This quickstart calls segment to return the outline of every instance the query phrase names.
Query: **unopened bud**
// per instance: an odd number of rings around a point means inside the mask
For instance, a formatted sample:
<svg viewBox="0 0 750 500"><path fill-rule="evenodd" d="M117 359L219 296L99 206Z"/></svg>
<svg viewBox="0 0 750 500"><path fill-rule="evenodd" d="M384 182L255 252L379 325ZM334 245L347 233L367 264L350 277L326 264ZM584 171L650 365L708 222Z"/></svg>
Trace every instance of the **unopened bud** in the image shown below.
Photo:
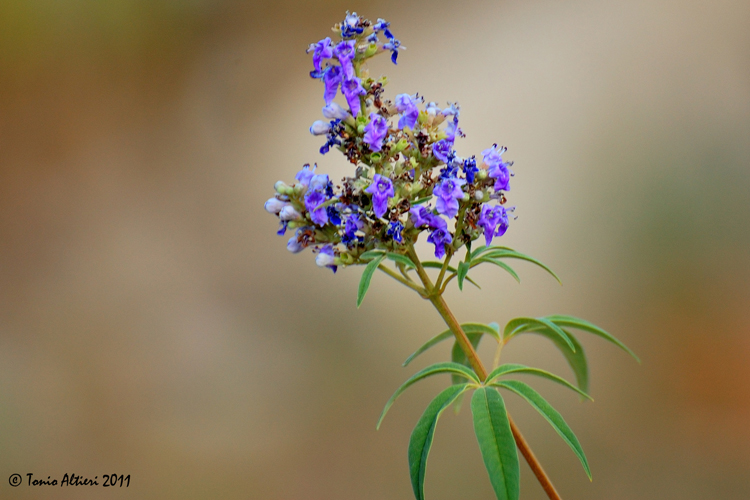
<svg viewBox="0 0 750 500"><path fill-rule="evenodd" d="M483 180L487 178L488 174L487 170L481 169L476 173L476 177L481 180Z"/></svg>
<svg viewBox="0 0 750 500"><path fill-rule="evenodd" d="M321 109L324 117L328 119L339 119L343 120L351 116L348 111L347 111L335 102L332 102Z"/></svg>
<svg viewBox="0 0 750 500"><path fill-rule="evenodd" d="M281 221L292 221L301 219L301 214L290 205L287 205L282 208L279 213L279 217Z"/></svg>
<svg viewBox="0 0 750 500"><path fill-rule="evenodd" d="M330 129L330 123L319 120L316 120L310 128L310 133L317 136L322 135L326 135Z"/></svg>
<svg viewBox="0 0 750 500"><path fill-rule="evenodd" d="M474 199L477 201L481 201L484 197L484 193L480 190L476 190L474 194Z"/></svg>
<svg viewBox="0 0 750 500"><path fill-rule="evenodd" d="M284 207L288 205L288 203L280 200L276 198L271 198L263 205L266 211L272 214L277 215L281 212Z"/></svg>

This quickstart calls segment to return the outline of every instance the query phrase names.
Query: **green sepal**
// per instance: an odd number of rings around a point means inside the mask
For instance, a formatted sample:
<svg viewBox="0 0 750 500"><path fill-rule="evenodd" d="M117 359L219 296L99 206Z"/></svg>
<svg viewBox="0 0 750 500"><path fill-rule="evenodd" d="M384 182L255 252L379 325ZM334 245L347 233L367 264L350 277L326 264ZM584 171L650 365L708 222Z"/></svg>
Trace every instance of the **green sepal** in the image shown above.
<svg viewBox="0 0 750 500"><path fill-rule="evenodd" d="M461 291L463 288L463 283L469 270L471 266L469 263L462 261L458 263L457 276L458 286Z"/></svg>
<svg viewBox="0 0 750 500"><path fill-rule="evenodd" d="M378 430L386 414L397 398L409 387L420 380L430 376L442 373L451 373L461 376L474 382L480 384L478 376L470 369L461 364L450 362L442 362L430 366L416 373L400 386L387 402L376 425Z"/></svg>
<svg viewBox="0 0 750 500"><path fill-rule="evenodd" d="M504 330L503 338L506 343L514 336L525 331L529 331L536 328L541 329L548 328L564 340L568 347L575 353L576 347L565 332L553 322L544 317L538 318L520 317L522 318L516 318L507 323Z"/></svg>
<svg viewBox="0 0 750 500"><path fill-rule="evenodd" d="M593 401L593 399L585 392L566 380L558 376L544 370L523 365L517 364L503 364L491 372L487 377L484 384L489 385L494 385L499 377L513 373L524 373L539 376L555 382L569 388L583 397Z"/></svg>
<svg viewBox="0 0 750 500"><path fill-rule="evenodd" d="M540 395L532 388L528 385L522 382L513 380L507 380L494 384L511 391L522 397L544 417L552 426L555 430L570 447L579 459L586 473L590 480L592 479L591 472L586 457L576 436L559 413Z"/></svg>
<svg viewBox="0 0 750 500"><path fill-rule="evenodd" d="M357 304L357 308L359 308L369 287L373 274L380 264L385 259L385 255L381 253L367 264L362 274L358 289Z"/></svg>
<svg viewBox="0 0 750 500"><path fill-rule="evenodd" d="M403 364L404 368L419 355L435 345L454 336L451 330L445 330L431 339L409 356ZM485 333L491 335L499 342L502 341L498 330L494 329L491 325L487 325L478 323L465 323L460 326L468 336L469 333Z"/></svg>
<svg viewBox="0 0 750 500"><path fill-rule="evenodd" d="M468 384L460 386L452 386L442 391L428 406L413 430L409 441L408 456L411 480L416 500L424 500L424 483L427 459L433 442L435 428L440 414L468 388Z"/></svg>
<svg viewBox="0 0 750 500"><path fill-rule="evenodd" d="M517 449L503 399L497 391L488 387L484 387L475 391L472 397L471 404L475 433L490 480L498 500L518 500L520 492L520 473Z"/></svg>
<svg viewBox="0 0 750 500"><path fill-rule="evenodd" d="M591 333L600 337L616 345L633 357L636 361L640 363L640 360L637 355L624 344L606 331L595 325L585 320L571 316L565 315L551 315L544 318L561 327L573 328Z"/></svg>
<svg viewBox="0 0 750 500"><path fill-rule="evenodd" d="M474 267L480 264L485 263L490 263L495 265L501 268L507 272L519 283L521 282L520 278L516 272L510 266L499 260L494 258L483 256L471 261L471 267Z"/></svg>

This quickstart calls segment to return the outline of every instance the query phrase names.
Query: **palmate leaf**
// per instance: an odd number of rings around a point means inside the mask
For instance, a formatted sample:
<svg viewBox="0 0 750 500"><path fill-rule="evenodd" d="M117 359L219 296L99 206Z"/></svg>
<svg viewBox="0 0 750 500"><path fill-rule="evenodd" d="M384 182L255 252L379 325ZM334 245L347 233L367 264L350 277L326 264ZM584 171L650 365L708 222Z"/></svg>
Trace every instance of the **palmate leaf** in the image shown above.
<svg viewBox="0 0 750 500"><path fill-rule="evenodd" d="M451 330L446 330L429 340L422 346L409 356L403 364L404 368L412 361L419 355L435 345L454 336ZM479 333L492 335L500 343L500 333L489 325L477 323L465 323L460 325L467 335L474 333Z"/></svg>
<svg viewBox="0 0 750 500"><path fill-rule="evenodd" d="M440 414L458 398L470 386L466 385L452 386L442 391L428 406L415 427L411 435L408 450L408 456L411 480L416 500L424 500L424 483L427 460L432 444L436 425Z"/></svg>
<svg viewBox="0 0 750 500"><path fill-rule="evenodd" d="M487 377L484 383L487 385L497 384L496 380L502 376L514 373L522 373L534 375L553 381L566 387L574 391L583 397L593 401L593 399L588 394L566 380L556 375L541 369L518 364L504 364L492 371Z"/></svg>
<svg viewBox="0 0 750 500"><path fill-rule="evenodd" d="M574 373L578 387L584 392L588 392L589 380L589 374L587 360L583 346L571 332L563 328L563 330L575 347L575 351L571 350L567 343L560 338L556 333L546 327L545 329L533 329L523 333L531 333L540 335L548 339L553 342L563 355Z"/></svg>
<svg viewBox="0 0 750 500"><path fill-rule="evenodd" d="M359 308L367 292L373 275L376 269L385 258L385 254L381 253L374 257L366 266L362 274L358 289L357 304L357 308Z"/></svg>
<svg viewBox="0 0 750 500"><path fill-rule="evenodd" d="M409 387L420 380L430 376L442 373L448 373L455 374L479 384L480 380L472 370L460 364L451 362L445 362L432 365L416 373L400 386L387 402L383 410L376 426L378 430L386 414L397 398Z"/></svg>
<svg viewBox="0 0 750 500"><path fill-rule="evenodd" d="M522 382L513 380L505 380L496 383L497 387L502 387L515 393L524 399L542 415L569 446L580 460L585 471L590 480L592 479L591 473L587 460L580 444L577 438L560 414L540 395L536 391L526 384Z"/></svg>
<svg viewBox="0 0 750 500"><path fill-rule="evenodd" d="M471 404L475 432L486 468L492 485L498 500L518 500L520 492L518 454L503 400L499 393L494 389L487 387L482 387L473 394Z"/></svg>
<svg viewBox="0 0 750 500"><path fill-rule="evenodd" d="M565 332L553 322L546 318L538 318L520 317L512 320L506 324L503 336L505 344L514 336L522 332L531 330L535 328L540 329L549 329L561 338L574 353L575 351L575 346Z"/></svg>

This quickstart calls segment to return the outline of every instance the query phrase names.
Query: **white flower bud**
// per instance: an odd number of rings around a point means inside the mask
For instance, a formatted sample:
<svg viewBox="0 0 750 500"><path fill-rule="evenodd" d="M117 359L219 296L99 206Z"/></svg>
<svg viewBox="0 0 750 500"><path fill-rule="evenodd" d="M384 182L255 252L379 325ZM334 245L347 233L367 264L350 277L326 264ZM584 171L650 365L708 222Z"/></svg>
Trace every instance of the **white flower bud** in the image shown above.
<svg viewBox="0 0 750 500"><path fill-rule="evenodd" d="M293 253L298 253L302 251L305 247L301 244L298 241L297 236L292 236L294 237L290 238L287 244L287 250Z"/></svg>
<svg viewBox="0 0 750 500"><path fill-rule="evenodd" d="M280 180L275 183L274 187L277 193L282 194L287 194L287 191L289 187L287 184Z"/></svg>
<svg viewBox="0 0 750 500"><path fill-rule="evenodd" d="M474 194L474 199L477 201L481 201L484 197L484 193L480 190L476 190Z"/></svg>
<svg viewBox="0 0 750 500"><path fill-rule="evenodd" d="M298 220L301 218L301 214L290 205L286 205L281 209L279 213L279 217L281 221L289 221Z"/></svg>
<svg viewBox="0 0 750 500"><path fill-rule="evenodd" d="M316 257L316 264L320 267L333 266L335 263L335 257L327 253L320 252Z"/></svg>
<svg viewBox="0 0 750 500"><path fill-rule="evenodd" d="M284 207L288 205L288 203L280 200L276 198L271 198L263 205L266 211L272 214L277 215L281 212Z"/></svg>
<svg viewBox="0 0 750 500"><path fill-rule="evenodd" d="M320 120L316 120L310 128L310 133L317 136L322 135L326 135L330 129L330 124Z"/></svg>
<svg viewBox="0 0 750 500"><path fill-rule="evenodd" d="M332 102L324 107L322 109L323 116L328 119L339 119L344 120L350 116L350 113L336 103Z"/></svg>

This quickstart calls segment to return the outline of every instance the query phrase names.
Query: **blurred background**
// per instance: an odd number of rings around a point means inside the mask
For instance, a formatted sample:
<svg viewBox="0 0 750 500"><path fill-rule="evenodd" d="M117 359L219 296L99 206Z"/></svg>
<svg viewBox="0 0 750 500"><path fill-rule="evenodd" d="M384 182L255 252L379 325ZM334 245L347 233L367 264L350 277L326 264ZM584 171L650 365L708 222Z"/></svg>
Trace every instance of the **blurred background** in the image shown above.
<svg viewBox="0 0 750 500"><path fill-rule="evenodd" d="M750 499L750 3L739 0L519 1L405 2L157 0L4 0L0 6L0 495L9 499L411 499L406 453L410 432L427 403L447 383L447 377L422 382L399 400L378 433L374 426L383 404L400 382L426 364L447 358L450 346L443 344L406 369L399 366L414 349L443 328L435 311L413 294L379 274L360 310L354 306L360 268L331 272L316 267L311 252L292 256L276 233L277 220L262 209L277 180L291 181L303 163L313 162L339 180L350 168L338 153L319 156L320 141L306 130L321 114L322 86L307 76L312 60L304 52L350 9L370 18L385 17L406 48L395 67L383 56L370 70L390 77L387 95L418 92L431 101L459 101L465 139L457 143L460 156L475 154L495 142L506 145L516 173L509 199L518 216L503 241L542 260L562 276L563 288L532 265L518 264L522 286L495 269L478 276L484 290L451 291L446 297L460 321L505 322L515 316L563 313L587 318L614 333L642 357L642 366L599 338L581 335L591 362L593 403L580 403L573 394L538 381L539 390L565 415L588 455L595 481L589 483L576 458L541 417L514 396L508 396L510 410L565 499ZM466 409L443 414L430 458L426 490L429 499L493 498ZM11 473L46 476L131 474L130 489L9 487ZM542 339L520 338L505 349L504 360L540 366L571 377L561 356ZM522 470L522 499L544 499L543 492L524 463ZM494 353L489 343L479 350L488 363Z"/></svg>

